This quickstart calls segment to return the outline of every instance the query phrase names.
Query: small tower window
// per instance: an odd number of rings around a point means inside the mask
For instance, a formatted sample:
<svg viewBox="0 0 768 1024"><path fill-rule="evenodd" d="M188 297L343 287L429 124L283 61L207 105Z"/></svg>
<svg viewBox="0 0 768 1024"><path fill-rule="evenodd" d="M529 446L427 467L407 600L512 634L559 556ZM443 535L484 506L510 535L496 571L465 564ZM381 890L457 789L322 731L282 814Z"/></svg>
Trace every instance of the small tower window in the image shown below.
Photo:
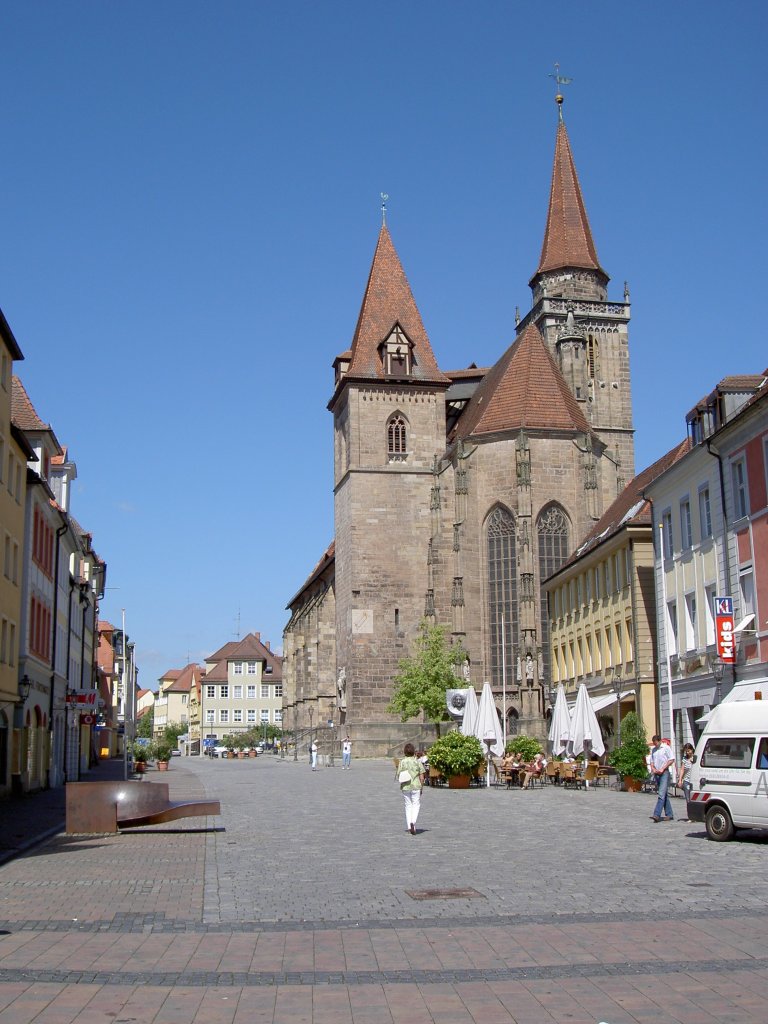
<svg viewBox="0 0 768 1024"><path fill-rule="evenodd" d="M406 423L403 417L399 415L395 415L390 419L387 429L387 448L390 461L401 461L405 459L407 455L407 436Z"/></svg>
<svg viewBox="0 0 768 1024"><path fill-rule="evenodd" d="M384 344L382 354L385 374L390 377L407 377L411 375L412 369L412 345L400 326L396 325Z"/></svg>

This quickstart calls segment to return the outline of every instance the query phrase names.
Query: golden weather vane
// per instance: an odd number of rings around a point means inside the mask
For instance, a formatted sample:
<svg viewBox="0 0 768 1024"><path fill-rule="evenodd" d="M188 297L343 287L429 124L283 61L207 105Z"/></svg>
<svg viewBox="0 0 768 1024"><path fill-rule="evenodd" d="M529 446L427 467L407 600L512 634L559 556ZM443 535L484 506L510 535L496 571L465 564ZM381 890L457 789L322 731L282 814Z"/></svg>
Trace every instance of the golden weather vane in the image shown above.
<svg viewBox="0 0 768 1024"><path fill-rule="evenodd" d="M386 204L389 198L388 194L382 192L380 194L382 202L381 204L382 218L382 225L384 226L386 223Z"/></svg>
<svg viewBox="0 0 768 1024"><path fill-rule="evenodd" d="M562 121L562 106L564 98L560 86L570 84L574 81L571 77L560 76L560 66L558 62L554 62L555 71L547 76L555 80L556 88L556 102L558 105L559 116Z"/></svg>

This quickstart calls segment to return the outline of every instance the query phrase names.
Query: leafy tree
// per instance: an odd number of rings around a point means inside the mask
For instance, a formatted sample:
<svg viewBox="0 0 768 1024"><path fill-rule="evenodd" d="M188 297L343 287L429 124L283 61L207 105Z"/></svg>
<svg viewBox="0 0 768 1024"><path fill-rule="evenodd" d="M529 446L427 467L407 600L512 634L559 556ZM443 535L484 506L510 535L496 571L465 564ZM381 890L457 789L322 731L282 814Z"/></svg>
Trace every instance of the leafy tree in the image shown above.
<svg viewBox="0 0 768 1024"><path fill-rule="evenodd" d="M419 632L413 643L414 652L411 657L401 660L398 673L394 680L394 691L387 709L390 713L398 714L403 722L422 714L435 725L437 736L440 737L440 722L447 718L446 701L446 691L457 686L458 681L455 669L466 660L466 652L461 644L451 644L446 636L446 627L439 625L431 625L423 619L419 627Z"/></svg>
<svg viewBox="0 0 768 1024"><path fill-rule="evenodd" d="M152 707L138 719L136 736L140 738L146 738L151 739L153 735L154 723L154 708Z"/></svg>
<svg viewBox="0 0 768 1024"><path fill-rule="evenodd" d="M177 723L169 723L163 728L162 737L166 744L170 744L175 749L177 745L177 741L180 736L188 734L188 726Z"/></svg>
<svg viewBox="0 0 768 1024"><path fill-rule="evenodd" d="M542 748L540 742L534 738L521 734L506 742L506 753L519 753L525 762L531 762L537 754L542 752Z"/></svg>

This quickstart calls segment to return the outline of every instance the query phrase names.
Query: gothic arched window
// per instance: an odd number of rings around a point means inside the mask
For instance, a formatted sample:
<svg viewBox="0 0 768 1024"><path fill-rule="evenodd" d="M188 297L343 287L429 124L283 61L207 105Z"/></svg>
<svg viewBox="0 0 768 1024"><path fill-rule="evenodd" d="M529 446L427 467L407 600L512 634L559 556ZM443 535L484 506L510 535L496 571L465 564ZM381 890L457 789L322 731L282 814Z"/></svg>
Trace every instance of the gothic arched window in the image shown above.
<svg viewBox="0 0 768 1024"><path fill-rule="evenodd" d="M566 562L569 551L569 520L559 505L551 504L540 513L537 520L539 581L540 585ZM541 646L544 662L544 680L551 682L551 670L549 644L550 639L549 624L545 592L541 589Z"/></svg>
<svg viewBox="0 0 768 1024"><path fill-rule="evenodd" d="M389 420L387 428L387 449L390 460L396 460L405 459L407 452L407 434L406 423L403 417L399 415L395 415Z"/></svg>
<svg viewBox="0 0 768 1024"><path fill-rule="evenodd" d="M499 688L502 683L504 671L508 682L515 678L514 646L517 639L518 625L515 525L511 512L498 505L487 519L487 546L489 653L490 680L493 686Z"/></svg>

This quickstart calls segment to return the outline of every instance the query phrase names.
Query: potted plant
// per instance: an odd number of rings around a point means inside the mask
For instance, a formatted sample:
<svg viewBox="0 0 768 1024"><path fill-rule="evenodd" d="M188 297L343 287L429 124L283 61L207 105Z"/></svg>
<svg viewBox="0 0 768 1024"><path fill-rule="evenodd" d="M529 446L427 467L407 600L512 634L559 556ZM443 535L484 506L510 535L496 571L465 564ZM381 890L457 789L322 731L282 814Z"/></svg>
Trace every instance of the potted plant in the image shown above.
<svg viewBox="0 0 768 1024"><path fill-rule="evenodd" d="M226 749L228 758L232 759L236 757L235 747L236 747L235 737L230 734L222 738L222 743Z"/></svg>
<svg viewBox="0 0 768 1024"><path fill-rule="evenodd" d="M158 771L167 771L169 766L170 759L172 755L172 746L169 744L160 740L155 747L155 758Z"/></svg>
<svg viewBox="0 0 768 1024"><path fill-rule="evenodd" d="M628 712L621 722L622 744L609 755L609 762L623 778L623 784L626 791L639 792L648 773L647 758L649 749L644 725L636 712Z"/></svg>
<svg viewBox="0 0 768 1024"><path fill-rule="evenodd" d="M151 744L146 741L135 741L131 748L134 764L134 772L137 774L143 774L146 770L146 765L151 755Z"/></svg>
<svg viewBox="0 0 768 1024"><path fill-rule="evenodd" d="M472 777L478 767L484 760L484 751L478 738L474 736L464 735L457 731L452 731L434 742L429 749L429 764L446 777L450 788L468 788Z"/></svg>

